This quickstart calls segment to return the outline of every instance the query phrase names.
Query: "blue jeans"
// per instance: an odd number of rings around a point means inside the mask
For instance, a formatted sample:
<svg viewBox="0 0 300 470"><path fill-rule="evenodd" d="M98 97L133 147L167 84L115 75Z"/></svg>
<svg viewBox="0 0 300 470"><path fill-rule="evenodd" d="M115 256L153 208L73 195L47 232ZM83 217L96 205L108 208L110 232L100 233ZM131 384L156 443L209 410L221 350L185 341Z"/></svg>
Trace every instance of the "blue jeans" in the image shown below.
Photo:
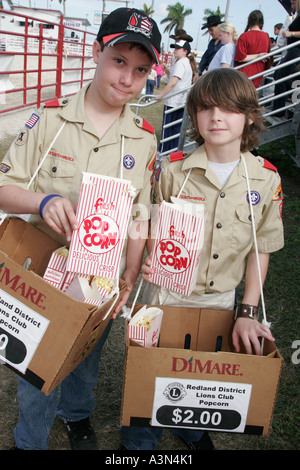
<svg viewBox="0 0 300 470"><path fill-rule="evenodd" d="M155 450L161 438L162 434L163 428L155 427L132 427L122 427L121 430L123 436L124 442L124 446L129 450ZM176 428L172 429L172 433L177 436L180 437L186 441L193 442L200 440L204 432L200 430L194 430L186 429Z"/></svg>
<svg viewBox="0 0 300 470"><path fill-rule="evenodd" d="M93 352L72 372L63 380L59 387L57 387L47 396L28 382L20 377L18 378L19 386L18 391L19 413L19 422L14 431L16 446L21 449L30 450L47 450L49 441L49 435L56 413L62 420L74 421L78 421L87 417L91 414L94 408L95 401L93 391L98 379L99 367L100 358L103 346L111 328L113 319L108 324Z"/></svg>

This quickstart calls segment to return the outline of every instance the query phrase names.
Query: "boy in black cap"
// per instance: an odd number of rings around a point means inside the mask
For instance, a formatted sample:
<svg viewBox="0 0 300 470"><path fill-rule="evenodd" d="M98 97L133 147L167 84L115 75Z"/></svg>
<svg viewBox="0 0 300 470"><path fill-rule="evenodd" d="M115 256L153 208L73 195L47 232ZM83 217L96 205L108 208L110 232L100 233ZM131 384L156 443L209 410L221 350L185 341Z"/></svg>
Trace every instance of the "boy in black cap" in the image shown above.
<svg viewBox="0 0 300 470"><path fill-rule="evenodd" d="M8 175L0 172L0 207L6 214L33 214L32 222L61 240L63 245L70 241L73 230L77 228L76 209L80 188L81 175L83 171L130 180L136 189L134 204L139 204L138 218L133 221L130 228L133 237L128 236L126 267L123 277L128 287L126 294L116 309L116 314L128 297L140 271L144 248L148 233L148 222L151 200L151 163L155 158L157 146L153 128L143 118L138 118L130 109L128 103L139 94L143 87L154 62L158 63L161 36L155 22L141 11L135 9L121 8L111 13L103 22L93 46L93 57L96 67L93 80L70 99L54 100L42 106L35 114L37 118L33 126L23 128L26 135L21 144L16 138L4 159L11 170ZM66 377L60 385L47 396L20 376L19 381L18 397L20 409L19 420L14 432L17 449L32 450L42 450L48 447L49 433L56 413L66 424L72 449L79 450L97 450L95 434L89 422L89 417L94 407L93 389L98 379L98 369L102 347L111 327L110 322L92 353L71 373ZM34 182L32 190L27 191L27 185L50 143L53 145Z"/></svg>
<svg viewBox="0 0 300 470"><path fill-rule="evenodd" d="M203 25L201 29L203 30L207 28L209 33L212 38L209 43L207 49L203 55L199 64L198 69L199 77L206 70L207 70L210 63L216 53L223 45L218 36L218 30L217 26L222 23L220 16L214 15L207 18L207 23Z"/></svg>

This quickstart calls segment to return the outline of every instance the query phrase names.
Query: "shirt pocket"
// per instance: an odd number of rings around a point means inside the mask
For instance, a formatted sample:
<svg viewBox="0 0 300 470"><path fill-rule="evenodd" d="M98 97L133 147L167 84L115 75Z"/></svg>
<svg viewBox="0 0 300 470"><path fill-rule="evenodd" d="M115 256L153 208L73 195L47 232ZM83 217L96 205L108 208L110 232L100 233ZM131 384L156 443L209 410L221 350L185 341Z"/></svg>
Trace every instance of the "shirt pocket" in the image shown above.
<svg viewBox="0 0 300 470"><path fill-rule="evenodd" d="M232 226L232 230L231 243L232 248L237 251L241 251L247 247L247 246L251 247L253 242L253 237L252 222L250 212L250 206L240 205L235 208L234 218Z"/></svg>
<svg viewBox="0 0 300 470"><path fill-rule="evenodd" d="M48 157L40 170L40 175L39 180L40 184L44 187L45 192L51 192L61 194L68 198L73 193L75 188L77 188L77 192L80 184L80 172L76 172L76 166L73 160L74 159L66 160L59 157Z"/></svg>

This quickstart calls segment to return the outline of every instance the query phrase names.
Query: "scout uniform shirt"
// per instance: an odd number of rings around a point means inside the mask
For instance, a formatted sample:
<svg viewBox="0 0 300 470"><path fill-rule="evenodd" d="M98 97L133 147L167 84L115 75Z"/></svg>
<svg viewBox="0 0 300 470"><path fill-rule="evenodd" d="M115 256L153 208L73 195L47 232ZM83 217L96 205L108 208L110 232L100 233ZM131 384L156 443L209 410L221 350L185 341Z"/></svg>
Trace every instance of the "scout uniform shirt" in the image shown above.
<svg viewBox="0 0 300 470"><path fill-rule="evenodd" d="M171 155L171 160L179 154L179 160L171 162L169 157L163 161L160 177L156 185L154 195L154 202L158 204L162 200L169 202L171 196L177 196L190 169L191 173L184 187L180 197L194 203L204 204L205 212L204 242L200 260L196 287L192 294L201 295L214 292L222 293L235 289L242 279L245 267L245 260L250 251L254 251L253 235L246 181L245 169L241 160L223 187L215 174L208 165L204 144L183 160L181 151ZM247 151L244 155L248 171L259 252L264 253L270 253L283 248L283 226L281 217L282 205L282 198L280 178L275 167L265 160L259 157L255 157Z"/></svg>
<svg viewBox="0 0 300 470"><path fill-rule="evenodd" d="M3 159L0 169L0 186L14 184L26 189L27 184L60 128L66 120L65 126L53 144L46 159L32 184L29 190L47 194L58 194L71 200L74 204L78 203L82 172L96 173L106 176L120 177L121 164L123 167L123 178L129 180L136 189L136 197L133 204L139 203L148 209L134 214L144 220L149 218L151 184L150 179L152 174L151 161L155 158L157 146L153 128L145 121L130 110L129 105L125 106L121 115L113 124L101 139L85 114L84 105L85 94L89 85L82 89L71 99L66 98L51 101L33 113ZM43 230L48 231L46 225L39 216L33 216L31 222L36 225L40 225ZM124 136L124 153L121 157L121 146L122 136Z"/></svg>

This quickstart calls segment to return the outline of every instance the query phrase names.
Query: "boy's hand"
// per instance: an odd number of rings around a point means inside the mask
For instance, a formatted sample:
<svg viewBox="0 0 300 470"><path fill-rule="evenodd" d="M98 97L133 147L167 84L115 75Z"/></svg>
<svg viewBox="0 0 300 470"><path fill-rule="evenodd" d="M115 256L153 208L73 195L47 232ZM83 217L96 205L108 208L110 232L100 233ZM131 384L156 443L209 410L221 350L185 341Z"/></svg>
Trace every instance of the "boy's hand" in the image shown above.
<svg viewBox="0 0 300 470"><path fill-rule="evenodd" d="M45 205L43 209L43 218L50 228L60 235L65 236L67 241L70 242L73 230L77 230L78 226L75 213L75 206L68 199L60 197L54 197L48 201Z"/></svg>
<svg viewBox="0 0 300 470"><path fill-rule="evenodd" d="M261 356L261 345L259 341L259 337L263 337L271 341L275 341L275 340L271 333L270 329L266 326L260 323L256 320L245 318L238 318L235 323L232 336L234 348L235 348L236 352L240 352L240 347L239 340L241 339L244 345L247 354L252 354L252 344L256 354Z"/></svg>
<svg viewBox="0 0 300 470"><path fill-rule="evenodd" d="M149 266L151 266L152 254L151 254L147 256L144 263L141 268L142 270L142 278L146 281L151 282L151 275L154 274L154 269Z"/></svg>
<svg viewBox="0 0 300 470"><path fill-rule="evenodd" d="M124 275L122 276L124 280L126 283L127 287L122 297L122 298L116 306L114 311L111 318L115 319L122 308L127 302L133 288L136 280L136 276L131 274L130 270L125 270Z"/></svg>

